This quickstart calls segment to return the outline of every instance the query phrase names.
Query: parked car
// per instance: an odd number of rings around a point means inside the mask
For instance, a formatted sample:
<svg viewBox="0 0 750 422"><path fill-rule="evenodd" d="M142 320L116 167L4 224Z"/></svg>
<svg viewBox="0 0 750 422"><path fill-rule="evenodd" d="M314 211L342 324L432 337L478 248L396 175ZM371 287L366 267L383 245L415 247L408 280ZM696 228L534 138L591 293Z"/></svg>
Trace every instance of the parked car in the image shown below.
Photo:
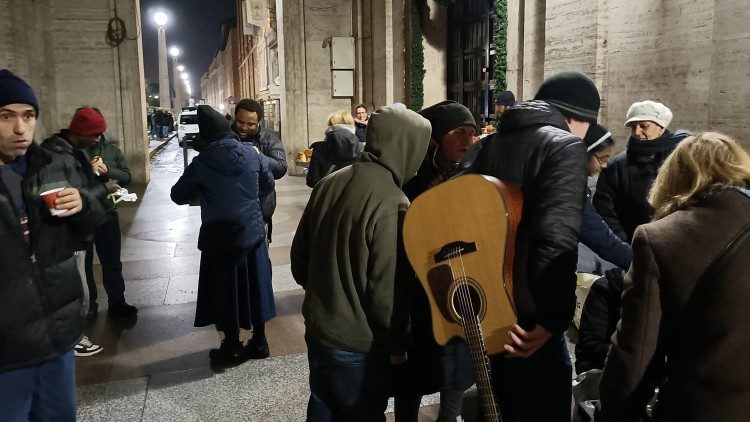
<svg viewBox="0 0 750 422"><path fill-rule="evenodd" d="M187 108L184 108L180 114L177 127L178 142L180 147L186 142L191 143L196 138L199 132L197 117L197 111L195 107L191 107Z"/></svg>

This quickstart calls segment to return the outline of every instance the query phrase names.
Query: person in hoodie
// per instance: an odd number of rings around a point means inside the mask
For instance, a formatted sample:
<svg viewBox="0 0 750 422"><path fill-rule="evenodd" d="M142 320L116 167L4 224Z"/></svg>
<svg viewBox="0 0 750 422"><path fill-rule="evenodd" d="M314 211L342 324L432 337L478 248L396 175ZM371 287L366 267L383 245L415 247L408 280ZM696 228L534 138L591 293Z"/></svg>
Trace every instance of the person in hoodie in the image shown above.
<svg viewBox="0 0 750 422"><path fill-rule="evenodd" d="M438 345L434 339L428 299L416 277L412 277L410 287L411 298L410 315L412 341L409 350L410 360L398 369L395 390L395 413L397 421L417 421L422 395L440 391L440 408L438 420L453 421L461 414L464 393L474 382L471 357L465 341L457 341L444 346ZM444 101L419 111L432 125L430 145L416 176L406 183L403 189L410 201L414 200L418 195L456 175L459 164L472 144L476 129L475 119L468 108L454 101Z"/></svg>
<svg viewBox="0 0 750 422"><path fill-rule="evenodd" d="M355 107L354 123L355 125L355 134L360 142L366 142L366 135L367 125L370 117L367 108L364 104L360 104Z"/></svg>
<svg viewBox="0 0 750 422"><path fill-rule="evenodd" d="M647 201L647 195L656 177L659 168L681 140L690 135L686 130L678 130L673 133L667 129L673 117L672 111L662 103L647 100L633 103L628 110L625 125L632 130L626 150L618 154L601 173L593 200L593 204L612 230L623 240L631 242L636 227L651 221L653 210Z"/></svg>
<svg viewBox="0 0 750 422"><path fill-rule="evenodd" d="M196 307L195 327L213 325L225 335L220 347L209 352L210 360L223 364L236 364L247 358L264 358L270 356L265 335L265 323L276 315L271 280L271 265L265 240L265 231L260 200L260 196L273 190L274 180L266 157L258 153L252 146L242 143L232 131L229 122L218 112L209 106L202 105L197 108L199 134L205 146L172 188L171 199L178 204L187 204L197 197L201 203L201 226L198 243L201 254L198 295ZM240 329L252 329L253 336L244 349L239 337Z"/></svg>
<svg viewBox="0 0 750 422"><path fill-rule="evenodd" d="M426 153L431 129L429 122L401 104L378 109L370 118L366 145L357 162L325 178L315 186L302 216L291 247L291 269L295 280L306 290L302 310L305 321L311 392L307 413L308 420L383 420L390 390L391 364L404 363L407 344L409 267L401 239L401 226L409 201L401 188L417 171Z"/></svg>
<svg viewBox="0 0 750 422"><path fill-rule="evenodd" d="M328 126L325 132L325 140L311 145L313 152L306 178L307 185L312 188L324 177L331 173L354 163L358 155L362 150L364 146L355 135L354 119L347 110L339 110L328 116Z"/></svg>
<svg viewBox="0 0 750 422"><path fill-rule="evenodd" d="M578 241L586 184L586 148L582 140L591 124L596 121L600 105L599 93L592 80L580 72L563 72L550 77L542 83L533 101L518 103L504 113L496 134L488 138L471 168L471 172L493 176L520 187L524 198L522 215L517 237L513 295L518 321L509 333L512 340L503 353L491 357L493 388L501 408L503 419L511 421L569 421L571 412L571 387L572 367L563 335L572 321L576 302L575 292Z"/></svg>

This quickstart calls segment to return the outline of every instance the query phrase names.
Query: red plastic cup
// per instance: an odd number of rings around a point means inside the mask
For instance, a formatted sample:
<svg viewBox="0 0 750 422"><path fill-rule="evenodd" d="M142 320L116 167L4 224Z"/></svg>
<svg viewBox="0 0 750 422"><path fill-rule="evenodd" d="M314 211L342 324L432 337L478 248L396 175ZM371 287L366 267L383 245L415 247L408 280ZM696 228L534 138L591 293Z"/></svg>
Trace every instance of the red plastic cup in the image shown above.
<svg viewBox="0 0 750 422"><path fill-rule="evenodd" d="M56 199L58 198L59 192L66 188L58 188L50 190L40 193L45 204L48 208L51 215L56 216L68 211L64 209L57 209L55 203Z"/></svg>

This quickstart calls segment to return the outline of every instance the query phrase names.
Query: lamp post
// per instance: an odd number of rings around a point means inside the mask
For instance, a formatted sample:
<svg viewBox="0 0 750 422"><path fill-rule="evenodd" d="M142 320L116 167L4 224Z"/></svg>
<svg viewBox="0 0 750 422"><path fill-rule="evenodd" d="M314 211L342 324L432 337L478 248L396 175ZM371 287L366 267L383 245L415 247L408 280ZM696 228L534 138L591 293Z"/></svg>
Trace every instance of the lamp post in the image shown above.
<svg viewBox="0 0 750 422"><path fill-rule="evenodd" d="M158 48L159 70L159 92L160 108L167 109L171 108L170 103L169 78L167 64L167 53L165 32L165 28L168 18L165 12L161 11L154 12L153 19L157 26L158 36Z"/></svg>

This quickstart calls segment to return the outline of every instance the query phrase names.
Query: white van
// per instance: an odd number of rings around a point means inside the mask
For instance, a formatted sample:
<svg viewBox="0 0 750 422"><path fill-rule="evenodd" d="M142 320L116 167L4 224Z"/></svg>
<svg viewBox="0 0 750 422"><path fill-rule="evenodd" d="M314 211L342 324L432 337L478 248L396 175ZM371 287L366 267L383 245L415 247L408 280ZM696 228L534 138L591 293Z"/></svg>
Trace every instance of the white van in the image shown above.
<svg viewBox="0 0 750 422"><path fill-rule="evenodd" d="M184 141L185 142L191 143L197 136L199 132L197 117L197 109L194 107L187 107L182 110L179 117L177 132L179 146L183 146Z"/></svg>

